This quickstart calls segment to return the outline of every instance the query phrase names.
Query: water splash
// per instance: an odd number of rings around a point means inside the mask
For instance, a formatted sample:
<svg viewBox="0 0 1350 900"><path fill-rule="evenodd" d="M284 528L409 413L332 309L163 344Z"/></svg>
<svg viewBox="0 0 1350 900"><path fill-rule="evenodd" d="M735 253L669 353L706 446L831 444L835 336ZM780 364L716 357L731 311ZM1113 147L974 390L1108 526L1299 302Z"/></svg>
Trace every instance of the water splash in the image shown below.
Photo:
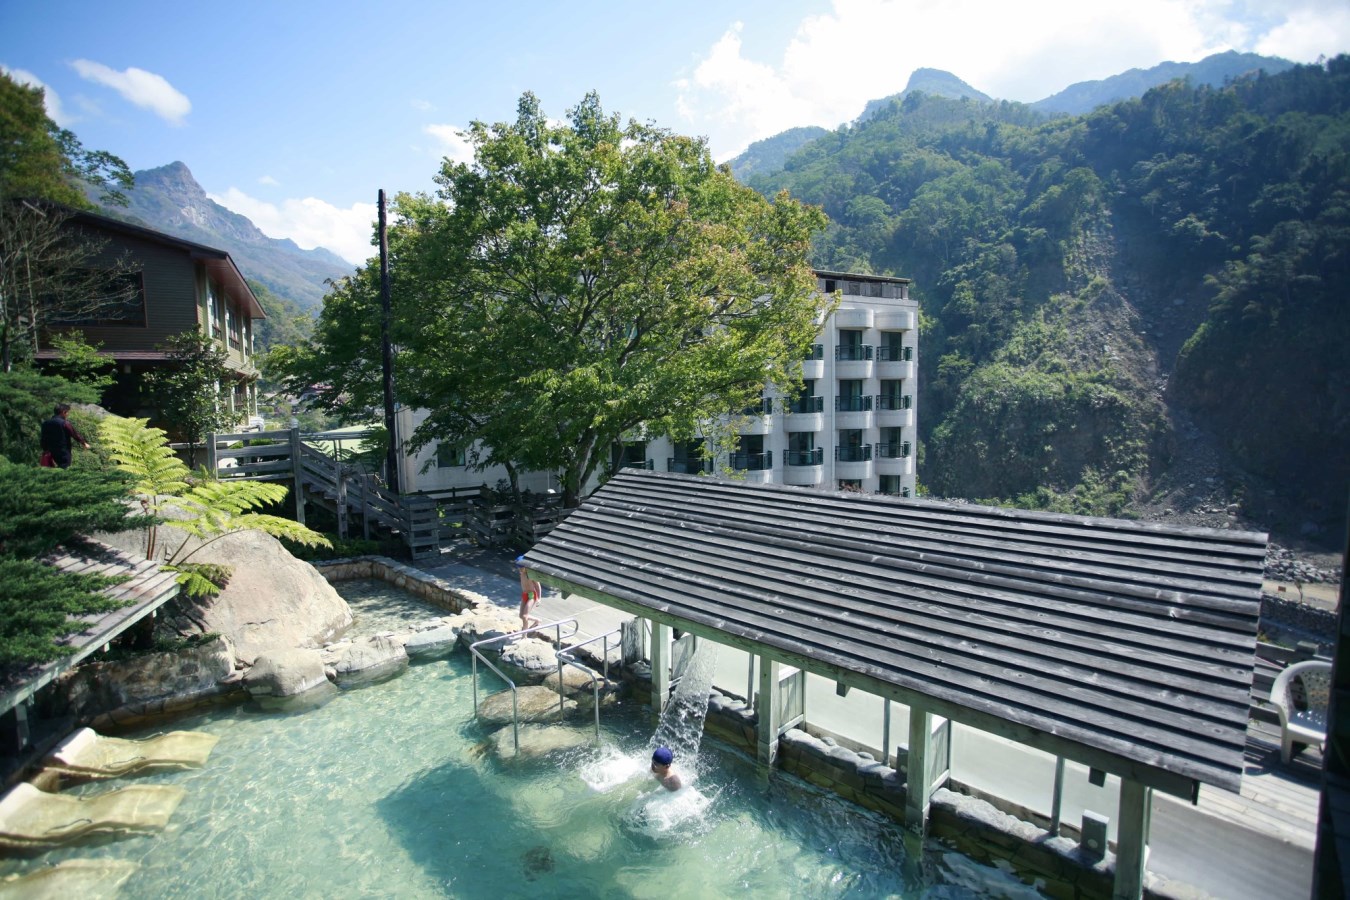
<svg viewBox="0 0 1350 900"><path fill-rule="evenodd" d="M693 634L685 634L675 644L671 653L674 663L674 689L655 732L647 748L648 754L660 745L670 748L674 753L677 770L691 778L696 777L698 757L715 669L718 644L707 640L699 641Z"/></svg>

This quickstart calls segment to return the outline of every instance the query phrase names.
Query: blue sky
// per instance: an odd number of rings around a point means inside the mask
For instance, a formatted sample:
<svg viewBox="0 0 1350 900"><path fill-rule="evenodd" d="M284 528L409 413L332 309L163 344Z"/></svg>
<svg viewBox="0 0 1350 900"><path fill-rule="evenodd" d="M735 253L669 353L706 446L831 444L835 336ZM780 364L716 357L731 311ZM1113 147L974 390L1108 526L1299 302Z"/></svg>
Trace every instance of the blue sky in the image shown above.
<svg viewBox="0 0 1350 900"><path fill-rule="evenodd" d="M1032 102L1079 82L1165 61L1194 61L1221 50L1253 51L1305 63L1350 50L1350 3L1345 0L989 0L732 0L449 3L424 0L199 3L0 0L0 65L15 78L47 87L49 113L93 149L109 150L138 170L182 160L213 199L253 220L265 233L331 249L354 262L367 259L377 191L430 191L442 157L467 158L457 132L473 120L508 121L523 90L538 94L548 114L558 117L593 88L607 109L684 133L706 136L717 159L729 159L754 141L797 125L836 126L857 116L867 101L901 91L915 67L945 68L994 97Z"/></svg>

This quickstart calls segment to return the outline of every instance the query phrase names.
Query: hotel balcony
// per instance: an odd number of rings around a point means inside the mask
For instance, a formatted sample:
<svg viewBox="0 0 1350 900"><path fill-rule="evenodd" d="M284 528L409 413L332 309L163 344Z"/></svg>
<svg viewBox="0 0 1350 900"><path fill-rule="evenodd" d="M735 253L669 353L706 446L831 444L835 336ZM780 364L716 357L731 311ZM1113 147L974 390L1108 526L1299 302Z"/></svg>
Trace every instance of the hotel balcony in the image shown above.
<svg viewBox="0 0 1350 900"><path fill-rule="evenodd" d="M916 327L916 312L912 310L886 310L875 315L874 327L881 330L898 331L913 331Z"/></svg>
<svg viewBox="0 0 1350 900"><path fill-rule="evenodd" d="M761 452L736 452L729 455L728 462L731 469L747 483L770 483L773 479L773 451L763 451Z"/></svg>
<svg viewBox="0 0 1350 900"><path fill-rule="evenodd" d="M745 409L735 418L738 433L746 435L766 435L772 433L773 429L772 418L773 400L769 398L763 398L760 402Z"/></svg>
<svg viewBox="0 0 1350 900"><path fill-rule="evenodd" d="M912 407L912 395L906 395L894 396L890 395L876 395L876 424L880 427L895 427L912 426L914 422L914 415Z"/></svg>
<svg viewBox="0 0 1350 900"><path fill-rule="evenodd" d="M690 474L711 473L714 469L713 460L709 458L702 459L686 458L682 459L673 457L667 459L667 472Z"/></svg>
<svg viewBox="0 0 1350 900"><path fill-rule="evenodd" d="M823 397L817 396L803 396L794 401L783 401L784 409L787 416L784 429L794 431L819 431L824 427L823 412Z"/></svg>
<svg viewBox="0 0 1350 900"><path fill-rule="evenodd" d="M822 344L817 343L812 345L811 350L802 362L802 379L812 380L824 378L824 348Z"/></svg>
<svg viewBox="0 0 1350 900"><path fill-rule="evenodd" d="M788 450L786 456L786 465L783 471L783 480L786 484L802 486L816 485L821 483L823 476L823 448L817 448L810 450Z"/></svg>
<svg viewBox="0 0 1350 900"><path fill-rule="evenodd" d="M909 441L889 443L877 443L874 448L875 467L877 475L908 475L913 473L913 458Z"/></svg>
<svg viewBox="0 0 1350 900"><path fill-rule="evenodd" d="M873 398L870 394L852 397L844 396L836 396L836 427L840 429L865 429L873 426Z"/></svg>
<svg viewBox="0 0 1350 900"><path fill-rule="evenodd" d="M862 445L858 446L839 446L835 448L835 477L842 479L858 479L870 477L873 473L872 450L872 445Z"/></svg>
<svg viewBox="0 0 1350 900"><path fill-rule="evenodd" d="M836 348L836 360L834 376L839 379L859 379L872 377L875 368L874 357L874 348L870 345L861 345L851 346L841 345Z"/></svg>
<svg viewBox="0 0 1350 900"><path fill-rule="evenodd" d="M833 326L837 329L865 329L874 327L875 314L873 309L865 307L861 308L840 308L835 310L832 319Z"/></svg>
<svg viewBox="0 0 1350 900"><path fill-rule="evenodd" d="M876 373L879 378L890 379L906 379L914 377L915 367L913 361L913 347L909 346L895 348L884 345L877 347L876 361Z"/></svg>

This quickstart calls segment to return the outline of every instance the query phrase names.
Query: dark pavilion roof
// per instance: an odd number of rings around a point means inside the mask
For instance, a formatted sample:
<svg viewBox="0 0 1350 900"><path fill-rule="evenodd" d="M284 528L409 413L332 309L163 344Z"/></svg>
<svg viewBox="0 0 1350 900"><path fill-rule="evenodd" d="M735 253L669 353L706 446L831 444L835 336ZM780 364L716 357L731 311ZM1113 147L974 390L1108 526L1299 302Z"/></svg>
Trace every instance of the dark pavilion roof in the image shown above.
<svg viewBox="0 0 1350 900"><path fill-rule="evenodd" d="M1192 796L1200 781L1237 791L1241 778L1266 535L736 482L703 477L623 470L527 554L528 567L543 580L626 610L769 656L831 678L1179 795Z"/></svg>

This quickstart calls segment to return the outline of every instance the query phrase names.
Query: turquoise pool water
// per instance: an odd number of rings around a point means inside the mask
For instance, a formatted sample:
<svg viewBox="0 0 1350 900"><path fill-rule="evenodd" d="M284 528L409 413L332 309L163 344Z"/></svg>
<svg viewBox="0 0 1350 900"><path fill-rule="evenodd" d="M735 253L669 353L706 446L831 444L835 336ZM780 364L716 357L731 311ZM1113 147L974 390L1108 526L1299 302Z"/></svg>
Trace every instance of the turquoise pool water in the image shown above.
<svg viewBox="0 0 1350 900"><path fill-rule="evenodd" d="M22 872L63 859L109 857L139 863L121 896L254 898L343 897L432 898L584 897L588 898L833 897L949 898L1034 895L1009 879L934 847L912 858L897 826L782 776L761 788L749 761L704 740L693 792L666 793L647 776L643 754L653 729L643 707L604 714L602 747L575 746L529 760L500 760L483 751L484 731L474 722L468 661L458 654L452 660L416 665L398 679L342 693L318 710L286 715L240 706L173 722L172 728L207 730L221 738L205 769L136 778L135 782L183 785L188 794L163 833L98 846L69 848L30 860L0 861L0 874ZM378 596L356 603L365 626L385 627ZM73 788L95 793L132 780Z"/></svg>

